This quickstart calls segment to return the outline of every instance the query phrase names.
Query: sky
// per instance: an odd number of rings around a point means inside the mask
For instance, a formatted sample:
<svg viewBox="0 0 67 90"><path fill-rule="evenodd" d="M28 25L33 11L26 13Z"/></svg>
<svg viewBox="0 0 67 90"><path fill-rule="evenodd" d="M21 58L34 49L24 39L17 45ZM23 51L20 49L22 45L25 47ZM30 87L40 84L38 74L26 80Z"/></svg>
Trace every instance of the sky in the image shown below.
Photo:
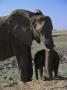
<svg viewBox="0 0 67 90"><path fill-rule="evenodd" d="M67 30L67 0L0 0L0 16L5 16L10 14L13 10L18 9L24 9L28 10L33 11L36 9L40 9L44 14L45 15L50 16L52 20L53 26L54 29L59 30Z"/></svg>

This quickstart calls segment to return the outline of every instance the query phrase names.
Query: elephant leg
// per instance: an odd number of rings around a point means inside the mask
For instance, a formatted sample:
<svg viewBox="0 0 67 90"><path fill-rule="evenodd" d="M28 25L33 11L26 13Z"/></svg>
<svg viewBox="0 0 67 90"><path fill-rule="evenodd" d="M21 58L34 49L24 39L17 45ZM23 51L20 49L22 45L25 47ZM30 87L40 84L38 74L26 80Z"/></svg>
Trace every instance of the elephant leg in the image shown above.
<svg viewBox="0 0 67 90"><path fill-rule="evenodd" d="M55 51L53 51L53 70L56 78L58 75L59 62L60 58L57 52Z"/></svg>
<svg viewBox="0 0 67 90"><path fill-rule="evenodd" d="M43 75L43 67L40 67L40 78L42 81Z"/></svg>
<svg viewBox="0 0 67 90"><path fill-rule="evenodd" d="M54 69L55 77L57 77L58 69Z"/></svg>
<svg viewBox="0 0 67 90"><path fill-rule="evenodd" d="M24 44L19 40L17 38L13 37L12 40L12 42L14 49L15 54L17 58L17 61L20 72L21 76L20 74L21 78L21 80L25 82L30 81L32 78L32 62L31 51L31 47L29 47L29 46Z"/></svg>
<svg viewBox="0 0 67 90"><path fill-rule="evenodd" d="M29 80L32 80L33 71L32 64L32 58L31 51L31 47L28 47L28 56L29 62L28 60L29 66L28 64L29 68Z"/></svg>
<svg viewBox="0 0 67 90"><path fill-rule="evenodd" d="M58 65L59 60L58 62L56 62L58 61L54 62L53 68L55 76L56 78L58 74L59 63Z"/></svg>
<svg viewBox="0 0 67 90"><path fill-rule="evenodd" d="M27 65L28 61L24 58L20 56L17 56L17 61L20 73L20 75L21 81L25 81L24 82L28 81L28 66Z"/></svg>
<svg viewBox="0 0 67 90"><path fill-rule="evenodd" d="M36 66L35 67L35 72L36 78L38 81L38 70Z"/></svg>
<svg viewBox="0 0 67 90"><path fill-rule="evenodd" d="M17 54L17 60L20 72L21 72L21 80L25 82L31 81L32 79L32 71L33 73L32 68L32 59L30 55L31 55L30 50L32 50L28 47L26 46L25 48L25 44L24 46L21 47L24 47L22 51L22 56L18 56Z"/></svg>
<svg viewBox="0 0 67 90"><path fill-rule="evenodd" d="M49 80L52 79L52 51L50 49L46 49L48 50L45 50L45 55L46 53L45 58L45 70L47 70L43 72L47 72L43 74L46 76L43 76Z"/></svg>

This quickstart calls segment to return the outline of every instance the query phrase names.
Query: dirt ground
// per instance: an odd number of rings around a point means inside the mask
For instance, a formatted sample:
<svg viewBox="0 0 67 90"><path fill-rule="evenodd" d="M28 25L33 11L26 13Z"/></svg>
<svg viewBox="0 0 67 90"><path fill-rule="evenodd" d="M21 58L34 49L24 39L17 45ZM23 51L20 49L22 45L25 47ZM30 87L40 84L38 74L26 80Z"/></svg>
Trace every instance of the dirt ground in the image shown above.
<svg viewBox="0 0 67 90"><path fill-rule="evenodd" d="M19 83L12 85L10 84L6 85L8 84L4 84L0 86L0 90L67 90L67 80L57 80L47 81L37 80L33 80L33 81L25 83L25 84L21 82L17 82Z"/></svg>

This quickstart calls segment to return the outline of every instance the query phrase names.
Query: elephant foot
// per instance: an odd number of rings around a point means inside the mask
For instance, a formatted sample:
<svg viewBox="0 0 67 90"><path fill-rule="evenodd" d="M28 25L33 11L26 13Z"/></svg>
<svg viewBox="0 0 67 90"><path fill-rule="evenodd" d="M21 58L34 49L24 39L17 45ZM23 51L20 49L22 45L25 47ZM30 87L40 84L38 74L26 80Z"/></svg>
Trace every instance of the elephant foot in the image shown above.
<svg viewBox="0 0 67 90"><path fill-rule="evenodd" d="M53 77L53 80L64 80L65 78L61 76L57 76Z"/></svg>
<svg viewBox="0 0 67 90"><path fill-rule="evenodd" d="M44 81L49 81L53 79L49 78L48 78L44 76L42 79Z"/></svg>
<svg viewBox="0 0 67 90"><path fill-rule="evenodd" d="M26 82L32 81L32 79L21 79L21 81L25 83Z"/></svg>
<svg viewBox="0 0 67 90"><path fill-rule="evenodd" d="M21 81L25 83L31 81L32 81L32 77L29 77L25 76L27 77L21 76Z"/></svg>

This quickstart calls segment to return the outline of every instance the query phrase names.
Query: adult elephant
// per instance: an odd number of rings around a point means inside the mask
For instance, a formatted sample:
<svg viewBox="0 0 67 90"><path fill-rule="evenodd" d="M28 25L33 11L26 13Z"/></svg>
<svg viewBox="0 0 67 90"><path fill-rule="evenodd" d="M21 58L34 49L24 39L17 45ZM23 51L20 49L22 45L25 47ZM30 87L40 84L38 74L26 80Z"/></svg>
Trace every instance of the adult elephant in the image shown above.
<svg viewBox="0 0 67 90"><path fill-rule="evenodd" d="M53 29L51 20L49 16L44 16L41 11L32 12L25 10L21 9L23 10L18 10L20 9L13 11L0 26L0 30L1 34L0 39L1 37L1 41L3 45L0 46L4 47L5 45L6 40L7 42L6 47L8 43L8 47L9 46L11 52L9 56L13 55L13 54L17 57L17 61L19 66L19 68L21 75L21 80L25 82L30 81L32 77L32 65L31 50L32 41L35 40L39 43L41 42L39 41L43 41L43 42L47 49L48 47L49 51L54 47L54 45L52 37L52 29ZM50 71L49 68L51 68L51 65L48 64L51 63L51 59L50 61L49 58L47 58L48 57L52 56L50 55L49 54L50 54L49 52L46 56L46 68L48 74L48 78L51 78L52 76L51 72L52 73L51 69ZM7 50L9 49L7 48L6 48Z"/></svg>

